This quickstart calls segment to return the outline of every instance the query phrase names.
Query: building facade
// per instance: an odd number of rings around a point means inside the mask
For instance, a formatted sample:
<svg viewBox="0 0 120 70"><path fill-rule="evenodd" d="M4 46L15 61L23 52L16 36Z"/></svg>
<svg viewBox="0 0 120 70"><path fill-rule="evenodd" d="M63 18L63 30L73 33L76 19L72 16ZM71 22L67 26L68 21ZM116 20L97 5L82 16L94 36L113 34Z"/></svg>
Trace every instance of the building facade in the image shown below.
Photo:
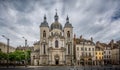
<svg viewBox="0 0 120 70"><path fill-rule="evenodd" d="M8 46L4 43L0 42L0 51L4 52L2 53L7 53L7 48ZM14 52L16 48L15 48L11 46L9 46L9 53L12 52Z"/></svg>
<svg viewBox="0 0 120 70"><path fill-rule="evenodd" d="M69 18L67 15L65 26L64 24L64 28L62 25L59 21L59 17L57 13L57 11L54 17L54 21L49 27L46 16L44 16L44 21L41 23L40 28L40 41L39 41L35 43L34 44L34 52L32 52L31 57L31 64L34 65L70 65L74 62L72 61L73 59L73 28L70 22L69 23Z"/></svg>
<svg viewBox="0 0 120 70"><path fill-rule="evenodd" d="M119 63L119 49L117 47L112 49L112 54L111 52L112 55L111 60L113 65L118 65Z"/></svg>
<svg viewBox="0 0 120 70"><path fill-rule="evenodd" d="M111 47L111 64L116 65L118 65L120 61L119 57L120 59L119 55L120 56L119 52L120 54L120 51L119 46L120 48L119 42L114 42L114 40L111 40L109 44Z"/></svg>
<svg viewBox="0 0 120 70"><path fill-rule="evenodd" d="M69 17L67 15L66 21L64 27L59 21L59 17L56 11L54 18L54 21L49 27L46 16L45 14L43 22L40 25L40 40L34 43L33 53L32 51L31 56L31 65L74 65L97 65L112 64L119 64L120 60L119 61L120 56L119 55L120 51L119 45L120 47L120 41L116 49L116 45L111 40L110 44L100 43L99 41L95 44L94 44L92 36L90 40L85 39L80 36L80 38L76 38L75 34L73 39L73 27L69 21Z"/></svg>
<svg viewBox="0 0 120 70"><path fill-rule="evenodd" d="M17 50L24 51L28 50L32 52L34 49L34 47L32 46L25 46L27 47L23 46L19 46L15 49Z"/></svg>
<svg viewBox="0 0 120 70"><path fill-rule="evenodd" d="M103 56L104 60L104 65L112 64L111 63L111 57L112 53L111 55L112 52L111 47L112 46L108 45L104 47L104 58Z"/></svg>
<svg viewBox="0 0 120 70"><path fill-rule="evenodd" d="M95 45L92 38L90 39L92 40L87 40L83 38L82 37L81 35L80 38L76 38L76 59L77 65L94 65L95 63Z"/></svg>
<svg viewBox="0 0 120 70"><path fill-rule="evenodd" d="M96 59L95 62L96 60L95 65L99 66L100 65L104 65L104 57L103 59L104 55L104 48L103 44L98 41L96 44L96 45L95 49L96 47L95 54Z"/></svg>

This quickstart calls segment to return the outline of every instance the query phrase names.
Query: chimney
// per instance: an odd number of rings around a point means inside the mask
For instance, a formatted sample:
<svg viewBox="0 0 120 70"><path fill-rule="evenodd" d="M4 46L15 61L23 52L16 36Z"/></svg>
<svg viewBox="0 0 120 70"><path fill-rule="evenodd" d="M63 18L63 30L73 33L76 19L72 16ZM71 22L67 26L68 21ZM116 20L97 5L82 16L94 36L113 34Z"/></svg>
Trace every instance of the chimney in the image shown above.
<svg viewBox="0 0 120 70"><path fill-rule="evenodd" d="M74 39L73 50L74 52L73 53L74 57L73 58L76 64L76 35L74 33Z"/></svg>
<svg viewBox="0 0 120 70"><path fill-rule="evenodd" d="M93 42L93 38L91 36L91 42Z"/></svg>
<svg viewBox="0 0 120 70"><path fill-rule="evenodd" d="M80 37L80 40L82 40L82 34Z"/></svg>
<svg viewBox="0 0 120 70"><path fill-rule="evenodd" d="M111 48L113 48L114 44L114 40L112 39L110 42Z"/></svg>
<svg viewBox="0 0 120 70"><path fill-rule="evenodd" d="M91 44L93 44L93 38L91 36Z"/></svg>
<svg viewBox="0 0 120 70"><path fill-rule="evenodd" d="M98 46L100 42L98 40L96 43L97 47Z"/></svg>
<svg viewBox="0 0 120 70"><path fill-rule="evenodd" d="M74 45L76 45L76 34L74 34Z"/></svg>

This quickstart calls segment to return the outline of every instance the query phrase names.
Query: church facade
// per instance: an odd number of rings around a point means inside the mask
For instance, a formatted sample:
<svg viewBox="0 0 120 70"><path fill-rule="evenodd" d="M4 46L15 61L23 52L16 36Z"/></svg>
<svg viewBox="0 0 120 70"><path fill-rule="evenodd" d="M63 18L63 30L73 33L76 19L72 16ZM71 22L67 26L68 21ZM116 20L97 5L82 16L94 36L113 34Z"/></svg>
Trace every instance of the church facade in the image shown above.
<svg viewBox="0 0 120 70"><path fill-rule="evenodd" d="M39 41L35 43L34 44L34 52L31 53L31 64L34 65L69 65L73 64L74 60L73 62L73 27L69 21L69 17L67 15L66 21L64 26L63 27L59 21L59 17L56 11L54 18L54 21L49 27L46 16L44 16L44 20L43 21L40 25L40 41Z"/></svg>

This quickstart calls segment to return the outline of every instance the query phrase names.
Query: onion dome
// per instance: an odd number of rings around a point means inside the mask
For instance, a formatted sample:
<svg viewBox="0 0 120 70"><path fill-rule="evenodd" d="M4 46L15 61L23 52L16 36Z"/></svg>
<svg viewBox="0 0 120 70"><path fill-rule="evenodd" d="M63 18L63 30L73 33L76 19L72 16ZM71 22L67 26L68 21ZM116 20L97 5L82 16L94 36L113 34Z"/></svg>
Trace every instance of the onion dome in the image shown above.
<svg viewBox="0 0 120 70"><path fill-rule="evenodd" d="M44 20L41 24L40 27L49 27L48 24L47 20L46 19L46 15L44 15Z"/></svg>
<svg viewBox="0 0 120 70"><path fill-rule="evenodd" d="M54 17L55 21L58 21L58 17L59 18L57 14L57 11Z"/></svg>
<svg viewBox="0 0 120 70"><path fill-rule="evenodd" d="M64 28L68 27L69 28L73 28L71 24L70 22L69 24L69 17L67 15L66 22Z"/></svg>

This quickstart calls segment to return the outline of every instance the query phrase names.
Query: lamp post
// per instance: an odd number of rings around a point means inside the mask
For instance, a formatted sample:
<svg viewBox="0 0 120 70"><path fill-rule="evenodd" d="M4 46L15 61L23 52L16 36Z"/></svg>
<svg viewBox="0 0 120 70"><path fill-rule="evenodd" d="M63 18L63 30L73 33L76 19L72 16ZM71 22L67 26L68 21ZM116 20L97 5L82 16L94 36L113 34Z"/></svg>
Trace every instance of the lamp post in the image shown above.
<svg viewBox="0 0 120 70"><path fill-rule="evenodd" d="M83 61L84 69L85 70L85 49L84 44L85 46L85 40L83 38L83 55L84 63Z"/></svg>
<svg viewBox="0 0 120 70"><path fill-rule="evenodd" d="M27 67L27 55L26 51L24 51L25 55L25 67ZM21 37L25 40L25 49L27 46L27 39L25 37Z"/></svg>
<svg viewBox="0 0 120 70"><path fill-rule="evenodd" d="M119 66L120 64L120 39L118 43L119 45L118 44L119 47Z"/></svg>
<svg viewBox="0 0 120 70"><path fill-rule="evenodd" d="M120 64L120 44L119 46L119 66Z"/></svg>
<svg viewBox="0 0 120 70"><path fill-rule="evenodd" d="M9 67L9 43L10 39L3 35L1 36L4 37L7 41L7 67Z"/></svg>
<svg viewBox="0 0 120 70"><path fill-rule="evenodd" d="M71 50L70 48L71 52L71 67L72 65L72 42L70 42L70 46Z"/></svg>

